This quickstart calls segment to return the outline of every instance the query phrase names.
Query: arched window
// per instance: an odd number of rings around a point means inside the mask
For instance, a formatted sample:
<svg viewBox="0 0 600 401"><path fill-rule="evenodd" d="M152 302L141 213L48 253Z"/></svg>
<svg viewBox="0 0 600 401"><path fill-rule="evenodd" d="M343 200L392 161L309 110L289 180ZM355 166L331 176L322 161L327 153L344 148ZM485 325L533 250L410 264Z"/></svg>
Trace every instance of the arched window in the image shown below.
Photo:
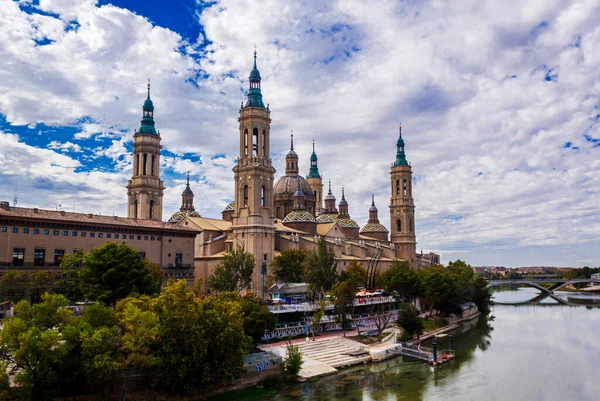
<svg viewBox="0 0 600 401"><path fill-rule="evenodd" d="M136 199L134 203L134 218L138 218L138 200Z"/></svg>
<svg viewBox="0 0 600 401"><path fill-rule="evenodd" d="M397 219L397 232L401 232L402 230L401 219Z"/></svg>
<svg viewBox="0 0 600 401"><path fill-rule="evenodd" d="M266 156L266 130L263 130L262 133L262 155L263 157Z"/></svg>
<svg viewBox="0 0 600 401"><path fill-rule="evenodd" d="M244 156L247 156L248 154L248 131L246 128L244 131Z"/></svg>
<svg viewBox="0 0 600 401"><path fill-rule="evenodd" d="M150 201L149 212L149 217L151 220L154 216L154 201L152 200Z"/></svg>
<svg viewBox="0 0 600 401"><path fill-rule="evenodd" d="M243 204L245 208L246 207L248 206L248 185L245 185L243 191L243 196L244 200Z"/></svg>
<svg viewBox="0 0 600 401"><path fill-rule="evenodd" d="M409 225L409 229L411 233L414 232L414 222L412 218L410 218L409 223L410 223Z"/></svg>
<svg viewBox="0 0 600 401"><path fill-rule="evenodd" d="M265 207L265 186L262 186L261 189L261 203L262 207Z"/></svg>
<svg viewBox="0 0 600 401"><path fill-rule="evenodd" d="M146 175L147 173L147 155L148 154L144 153L143 158L143 175Z"/></svg>
<svg viewBox="0 0 600 401"><path fill-rule="evenodd" d="M156 156L152 155L151 166L151 176L155 176L155 157Z"/></svg>
<svg viewBox="0 0 600 401"><path fill-rule="evenodd" d="M403 196L407 196L407 181L405 178L403 181Z"/></svg>
<svg viewBox="0 0 600 401"><path fill-rule="evenodd" d="M279 205L276 209L276 216L277 218L281 218L280 215L280 208Z"/></svg>
<svg viewBox="0 0 600 401"><path fill-rule="evenodd" d="M139 154L136 154L134 174L137 175L139 175Z"/></svg>
<svg viewBox="0 0 600 401"><path fill-rule="evenodd" d="M400 181L398 180L396 180L396 195L399 196L400 194Z"/></svg>
<svg viewBox="0 0 600 401"><path fill-rule="evenodd" d="M253 157L257 157L258 155L258 129L256 128L253 129L252 146L252 153Z"/></svg>

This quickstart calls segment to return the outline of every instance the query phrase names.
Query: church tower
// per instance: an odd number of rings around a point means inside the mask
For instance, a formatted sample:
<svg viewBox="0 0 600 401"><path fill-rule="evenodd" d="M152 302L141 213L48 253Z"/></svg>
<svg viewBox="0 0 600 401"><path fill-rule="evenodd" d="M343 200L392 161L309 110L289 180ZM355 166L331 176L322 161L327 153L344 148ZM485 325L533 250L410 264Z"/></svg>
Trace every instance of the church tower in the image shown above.
<svg viewBox="0 0 600 401"><path fill-rule="evenodd" d="M254 56L254 65L249 77L250 86L246 103L241 106L239 113L239 136L240 140L239 155L236 165L233 169L235 181L235 193L234 210L232 218L233 239L235 246L243 245L246 251L253 254L256 262L253 275L252 286L252 291L258 294L261 290L262 279L261 264L266 263L267 269L274 257L275 230L273 208L273 185L275 170L272 166L270 155L270 109L263 104L261 89L261 77L256 65L256 50Z"/></svg>
<svg viewBox="0 0 600 401"><path fill-rule="evenodd" d="M323 211L323 195L322 197L323 189L322 178L319 172L317 163L318 159L315 150L315 144L313 139L313 151L310 158L310 166L309 173L307 176L307 181L311 187L315 196L315 216L320 215Z"/></svg>
<svg viewBox="0 0 600 401"><path fill-rule="evenodd" d="M160 134L156 129L153 116L154 108L150 95L150 83L148 83L148 94L143 106L143 115L140 128L134 135L134 157L133 174L126 187L128 191L128 211L127 215L129 218L146 219L161 221L162 217L163 196L164 186L159 174L161 141Z"/></svg>
<svg viewBox="0 0 600 401"><path fill-rule="evenodd" d="M395 246L396 252L396 256L401 259L408 261L411 266L414 266L416 261L416 243L414 213L414 203L412 195L412 170L405 157L404 144L401 134L401 125L399 131L399 137L396 145L397 149L396 159L391 168L391 192L390 209L391 241Z"/></svg>
<svg viewBox="0 0 600 401"><path fill-rule="evenodd" d="M194 202L194 195L190 187L189 180L189 172L187 175L187 182L186 187L182 193L182 204L179 210L183 213L190 213L195 211Z"/></svg>

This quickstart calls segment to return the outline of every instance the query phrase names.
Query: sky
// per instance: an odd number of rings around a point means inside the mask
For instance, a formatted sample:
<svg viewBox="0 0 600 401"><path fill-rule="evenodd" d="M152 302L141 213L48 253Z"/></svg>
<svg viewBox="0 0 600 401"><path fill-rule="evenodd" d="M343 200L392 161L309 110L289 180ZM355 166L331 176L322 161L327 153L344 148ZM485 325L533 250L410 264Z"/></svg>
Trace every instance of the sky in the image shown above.
<svg viewBox="0 0 600 401"><path fill-rule="evenodd" d="M442 263L460 258L473 265L535 266L600 266L600 4L597 0L409 1L234 0L192 1L0 0L0 199L12 202L17 192L18 206L126 216L126 183L131 176L132 134L139 126L147 79L151 81L156 123L162 138L161 174L166 186L163 217L178 211L188 171L196 207L202 216L220 218L222 208L233 199L233 168L238 150L238 109L247 92L252 53L256 45L264 99L272 111L271 151L277 179L283 172L292 129L301 169L307 175L313 138L324 183L330 179L339 202L343 185L353 219L364 225L373 193L382 223L389 227L390 170L400 123L413 173L418 251L442 253Z"/></svg>

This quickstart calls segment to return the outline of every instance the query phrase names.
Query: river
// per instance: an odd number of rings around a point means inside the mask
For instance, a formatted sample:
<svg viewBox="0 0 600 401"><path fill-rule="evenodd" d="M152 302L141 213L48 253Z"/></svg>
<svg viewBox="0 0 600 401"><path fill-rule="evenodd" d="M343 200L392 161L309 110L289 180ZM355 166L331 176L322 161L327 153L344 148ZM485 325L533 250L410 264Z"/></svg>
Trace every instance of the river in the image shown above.
<svg viewBox="0 0 600 401"><path fill-rule="evenodd" d="M553 299L547 298L538 305L494 306L491 319L482 318L472 322L454 334L457 360L433 369L424 363L401 357L376 364L344 370L315 382L298 384L284 390L273 399L285 401L292 400L342 400L455 401L479 400L494 401L538 400L543 401L600 401L600 380L598 376L600 357L600 308L560 305ZM529 288L519 290L494 292L496 302L522 302L537 296L539 291ZM600 302L600 296L558 292L559 299L574 301ZM441 340L440 348L447 348L446 340Z"/></svg>

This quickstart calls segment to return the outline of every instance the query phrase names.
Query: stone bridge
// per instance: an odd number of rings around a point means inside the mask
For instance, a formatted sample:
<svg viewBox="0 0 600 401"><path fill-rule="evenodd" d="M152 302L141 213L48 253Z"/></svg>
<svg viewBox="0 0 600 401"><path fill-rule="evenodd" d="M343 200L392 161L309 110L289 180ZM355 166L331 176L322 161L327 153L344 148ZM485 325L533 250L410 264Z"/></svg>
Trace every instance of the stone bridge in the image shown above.
<svg viewBox="0 0 600 401"><path fill-rule="evenodd" d="M546 294L551 294L555 291L557 291L566 286L571 284L584 283L600 283L600 279L516 279L512 280L489 280L486 288L502 285L526 285L537 289ZM543 283L552 283L548 288L539 285Z"/></svg>

